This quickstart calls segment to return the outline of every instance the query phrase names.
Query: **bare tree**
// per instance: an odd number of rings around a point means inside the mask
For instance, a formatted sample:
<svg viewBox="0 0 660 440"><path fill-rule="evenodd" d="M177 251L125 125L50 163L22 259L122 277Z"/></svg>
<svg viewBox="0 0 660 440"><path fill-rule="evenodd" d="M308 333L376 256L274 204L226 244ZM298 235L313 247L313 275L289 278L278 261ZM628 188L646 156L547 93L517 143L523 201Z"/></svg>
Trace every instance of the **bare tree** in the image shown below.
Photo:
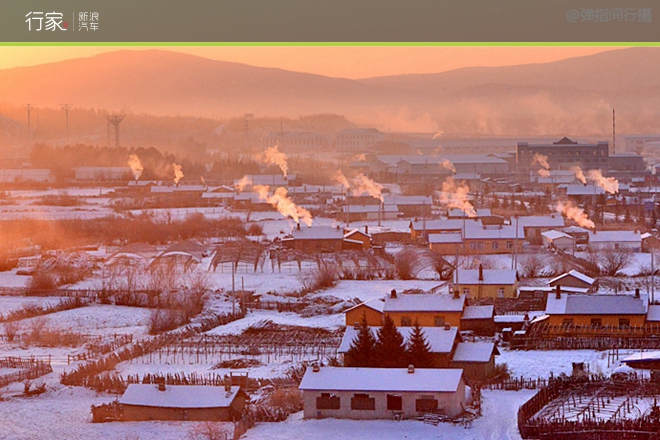
<svg viewBox="0 0 660 440"><path fill-rule="evenodd" d="M226 440L228 436L224 429L224 425L222 423L206 421L194 425L187 435L185 440Z"/></svg>
<svg viewBox="0 0 660 440"><path fill-rule="evenodd" d="M634 257L632 252L625 250L608 250L610 251L601 252L599 259L600 266L603 274L607 276L619 276L624 270L630 266L633 261Z"/></svg>
<svg viewBox="0 0 660 440"><path fill-rule="evenodd" d="M20 330L20 322L18 321L9 321L4 324L5 336L7 337L7 341L9 342L13 342L16 336L19 332Z"/></svg>
<svg viewBox="0 0 660 440"><path fill-rule="evenodd" d="M545 274L546 259L538 254L531 254L525 256L521 263L519 263L520 267L520 273L523 278L537 278Z"/></svg>

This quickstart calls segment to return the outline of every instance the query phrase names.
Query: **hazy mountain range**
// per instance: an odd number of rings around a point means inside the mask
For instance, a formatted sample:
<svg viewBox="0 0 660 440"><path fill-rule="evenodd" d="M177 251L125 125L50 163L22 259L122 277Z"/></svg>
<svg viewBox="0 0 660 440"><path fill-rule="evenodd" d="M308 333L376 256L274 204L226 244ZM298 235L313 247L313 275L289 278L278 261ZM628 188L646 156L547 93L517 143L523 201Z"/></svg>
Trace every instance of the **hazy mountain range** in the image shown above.
<svg viewBox="0 0 660 440"><path fill-rule="evenodd" d="M42 65L0 70L0 102L18 104L30 102L42 107L56 107L65 102L73 102L77 107L116 110L124 108L136 113L224 118L250 113L256 116L296 116L305 114L338 113L360 123L394 131L422 131L464 135L551 135L560 134L605 135L611 132L612 107L617 109L617 131L624 133L660 132L660 48L630 48L548 63L503 67L485 67L465 68L436 74L402 75L353 80L212 60L196 56L159 50L121 51Z"/></svg>

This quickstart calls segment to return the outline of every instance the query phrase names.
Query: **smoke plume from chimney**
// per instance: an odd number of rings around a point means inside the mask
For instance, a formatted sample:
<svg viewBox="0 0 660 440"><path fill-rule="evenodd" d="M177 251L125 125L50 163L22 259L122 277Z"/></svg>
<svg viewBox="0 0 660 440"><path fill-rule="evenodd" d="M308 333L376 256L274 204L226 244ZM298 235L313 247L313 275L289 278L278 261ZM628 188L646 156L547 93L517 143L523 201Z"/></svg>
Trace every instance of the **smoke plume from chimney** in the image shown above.
<svg viewBox="0 0 660 440"><path fill-rule="evenodd" d="M468 200L469 188L466 184L462 183L457 186L454 179L450 175L442 185L442 191L440 194L440 203L448 209L452 209L456 208L461 210L469 217L476 217L477 213L473 206Z"/></svg>
<svg viewBox="0 0 660 440"><path fill-rule="evenodd" d="M128 165L130 168L132 173L135 180L135 181L139 180L140 177L144 169L142 164L138 156L132 153L129 157L128 161Z"/></svg>
<svg viewBox="0 0 660 440"><path fill-rule="evenodd" d="M302 221L308 226L312 226L312 217L309 211L296 205L288 196L288 192L286 188L282 187L278 187L275 191L273 195L270 195L270 187L265 185L255 185L254 189L259 195L260 199L265 201L272 206L286 218L290 217L298 224Z"/></svg>
<svg viewBox="0 0 660 440"><path fill-rule="evenodd" d="M273 164L278 166L286 178L288 170L287 157L285 153L279 151L279 147L276 145L267 149L266 149L264 153L258 156L259 160L267 164Z"/></svg>

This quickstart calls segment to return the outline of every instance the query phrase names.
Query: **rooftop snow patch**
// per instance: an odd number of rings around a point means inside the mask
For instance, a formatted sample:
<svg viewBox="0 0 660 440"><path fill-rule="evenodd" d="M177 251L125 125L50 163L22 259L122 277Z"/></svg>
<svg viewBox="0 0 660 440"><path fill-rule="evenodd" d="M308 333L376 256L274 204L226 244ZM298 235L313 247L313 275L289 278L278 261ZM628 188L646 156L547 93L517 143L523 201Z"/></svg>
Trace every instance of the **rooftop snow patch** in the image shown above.
<svg viewBox="0 0 660 440"><path fill-rule="evenodd" d="M462 342L458 344L452 360L455 362L477 362L481 363L489 361L493 353L499 354L494 342Z"/></svg>
<svg viewBox="0 0 660 440"><path fill-rule="evenodd" d="M638 231L620 230L616 231L600 231L595 233L589 230L589 243L604 242L611 242L615 243L628 242L641 242L641 235Z"/></svg>
<svg viewBox="0 0 660 440"><path fill-rule="evenodd" d="M593 285L596 280L576 270L571 270L566 273L556 277L547 282L551 284L562 279L566 277L573 277L590 285Z"/></svg>
<svg viewBox="0 0 660 440"><path fill-rule="evenodd" d="M339 240L343 239L344 235L342 230L335 227L322 226L310 227L302 227L302 225L300 229L294 229L293 234L294 239L315 240L334 239Z"/></svg>
<svg viewBox="0 0 660 440"><path fill-rule="evenodd" d="M553 315L635 315L646 314L647 310L647 303L648 299L645 295L638 298L628 295L563 295L558 300L555 295L549 294L546 305L546 314Z"/></svg>
<svg viewBox="0 0 660 440"><path fill-rule="evenodd" d="M324 367L315 373L312 366L308 368L299 387L300 390L337 391L355 391L376 392L380 391L405 392L456 392L461 381L463 373L463 369L415 369L414 373L409 373L407 368L390 368Z"/></svg>
<svg viewBox="0 0 660 440"><path fill-rule="evenodd" d="M453 294L399 294L396 298L386 297L384 311L387 312L411 312L415 311L422 312L461 312L464 308L466 296L462 294L456 299Z"/></svg>
<svg viewBox="0 0 660 440"><path fill-rule="evenodd" d="M430 244L457 244L462 243L462 238L460 233L441 233L437 234L428 234L428 240Z"/></svg>
<svg viewBox="0 0 660 440"><path fill-rule="evenodd" d="M567 238L571 240L573 239L573 237L563 232L554 230L549 230L551 231L546 231L541 234L543 236L550 240L555 240L561 238Z"/></svg>
<svg viewBox="0 0 660 440"><path fill-rule="evenodd" d="M118 402L124 405L177 408L223 408L227 407L232 403L241 388L237 386L232 386L230 391L226 391L224 387L212 386L167 385L164 391L159 390L158 385L150 384L130 384Z"/></svg>
<svg viewBox="0 0 660 440"><path fill-rule="evenodd" d="M343 313L346 313L361 306L365 306L370 308L383 314L384 306L384 300L380 298L373 298L369 300L356 305L344 311Z"/></svg>
<svg viewBox="0 0 660 440"><path fill-rule="evenodd" d="M486 305L484 306L466 306L464 310L463 316L460 318L465 320L478 319L492 319L494 315L494 305Z"/></svg>

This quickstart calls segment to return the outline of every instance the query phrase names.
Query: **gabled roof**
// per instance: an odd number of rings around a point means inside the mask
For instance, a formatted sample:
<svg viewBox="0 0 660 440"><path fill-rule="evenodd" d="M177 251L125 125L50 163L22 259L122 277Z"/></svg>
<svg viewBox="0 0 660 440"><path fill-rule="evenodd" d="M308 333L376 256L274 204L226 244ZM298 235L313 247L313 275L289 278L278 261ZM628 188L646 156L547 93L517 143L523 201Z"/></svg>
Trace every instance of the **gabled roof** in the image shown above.
<svg viewBox="0 0 660 440"><path fill-rule="evenodd" d="M348 238L354 235L361 235L368 238L371 238L371 234L367 233L366 232L359 229L355 229L353 230L348 232L344 234L344 238Z"/></svg>
<svg viewBox="0 0 660 440"><path fill-rule="evenodd" d="M168 408L224 408L229 407L240 391L240 387L236 386L232 386L229 391L225 391L225 387L213 386L167 385L164 391L158 390L158 385L150 384L130 384L118 402L125 405L157 407Z"/></svg>
<svg viewBox="0 0 660 440"><path fill-rule="evenodd" d="M423 331L432 353L450 353L459 334L458 327L450 327L448 331L443 327L424 327ZM344 334L338 350L339 353L347 353L353 341L356 337L359 331L352 326L348 326ZM414 328L414 327L397 327L397 329L407 343ZM376 337L379 327L370 327L372 334Z"/></svg>
<svg viewBox="0 0 660 440"><path fill-rule="evenodd" d="M512 285L516 283L517 279L517 271L508 269L487 269L483 270L483 280L479 280L479 269L459 269L454 272L454 280L455 284L464 285L484 284L487 285Z"/></svg>
<svg viewBox="0 0 660 440"><path fill-rule="evenodd" d="M546 292L544 293L556 292L555 287L545 286L520 286L518 289L519 292ZM585 294L589 292L589 288L581 288L569 286L561 286L561 293L576 293Z"/></svg>
<svg viewBox="0 0 660 440"><path fill-rule="evenodd" d="M357 308L364 306L372 309L381 313L383 313L384 307L384 300L380 298L373 298L369 300L356 305L348 309L343 312L344 314Z"/></svg>
<svg viewBox="0 0 660 440"><path fill-rule="evenodd" d="M294 229L292 235L295 240L341 240L344 238L343 231L334 227L326 226L302 227L299 229Z"/></svg>
<svg viewBox="0 0 660 440"><path fill-rule="evenodd" d="M481 226L472 222L468 222L465 228L464 239L469 240L507 239L507 240L519 238L521 239L525 237L522 232L516 233L516 229L514 225L507 225Z"/></svg>
<svg viewBox="0 0 660 440"><path fill-rule="evenodd" d="M413 374L409 373L407 368L370 368L348 367L321 367L318 372L314 372L312 367L308 367L298 389L305 390L332 391L352 391L375 392L381 391L404 392L456 392L461 382L463 374L463 369L415 369Z"/></svg>
<svg viewBox="0 0 660 440"><path fill-rule="evenodd" d="M637 231L621 230L616 231L607 231L589 232L589 243L604 242L610 242L617 243L626 242L641 243L641 234Z"/></svg>
<svg viewBox="0 0 660 440"><path fill-rule="evenodd" d="M548 284L552 284L566 277L573 277L577 279L590 285L593 285L596 280L576 270L570 270L570 271L554 278L549 281Z"/></svg>
<svg viewBox="0 0 660 440"><path fill-rule="evenodd" d="M549 294L547 300L545 313L549 315L639 315L646 314L648 299L645 295L640 298L636 298L630 295L571 295L563 294L559 300L555 295Z"/></svg>
<svg viewBox="0 0 660 440"><path fill-rule="evenodd" d="M427 220L425 222L421 220L411 222L411 225L415 230L420 231L426 229L426 231L460 231L469 224L475 224L481 227L482 223L480 219L469 218L464 221L463 219L448 219Z"/></svg>
<svg viewBox="0 0 660 440"><path fill-rule="evenodd" d="M466 296L462 294L456 299L453 294L398 294L396 298L386 297L384 311L385 312L461 312L464 308Z"/></svg>
<svg viewBox="0 0 660 440"><path fill-rule="evenodd" d="M462 238L460 233L440 233L436 234L428 234L428 242L431 244L450 244L454 243L455 244L462 243Z"/></svg>
<svg viewBox="0 0 660 440"><path fill-rule="evenodd" d="M483 363L488 362L493 354L500 355L494 342L462 342L458 344L452 360L454 362Z"/></svg>
<svg viewBox="0 0 660 440"><path fill-rule="evenodd" d="M556 215L542 216L522 216L517 219L519 227L526 228L559 228L564 227L564 219L561 215L555 214ZM516 223L513 219L511 223Z"/></svg>

